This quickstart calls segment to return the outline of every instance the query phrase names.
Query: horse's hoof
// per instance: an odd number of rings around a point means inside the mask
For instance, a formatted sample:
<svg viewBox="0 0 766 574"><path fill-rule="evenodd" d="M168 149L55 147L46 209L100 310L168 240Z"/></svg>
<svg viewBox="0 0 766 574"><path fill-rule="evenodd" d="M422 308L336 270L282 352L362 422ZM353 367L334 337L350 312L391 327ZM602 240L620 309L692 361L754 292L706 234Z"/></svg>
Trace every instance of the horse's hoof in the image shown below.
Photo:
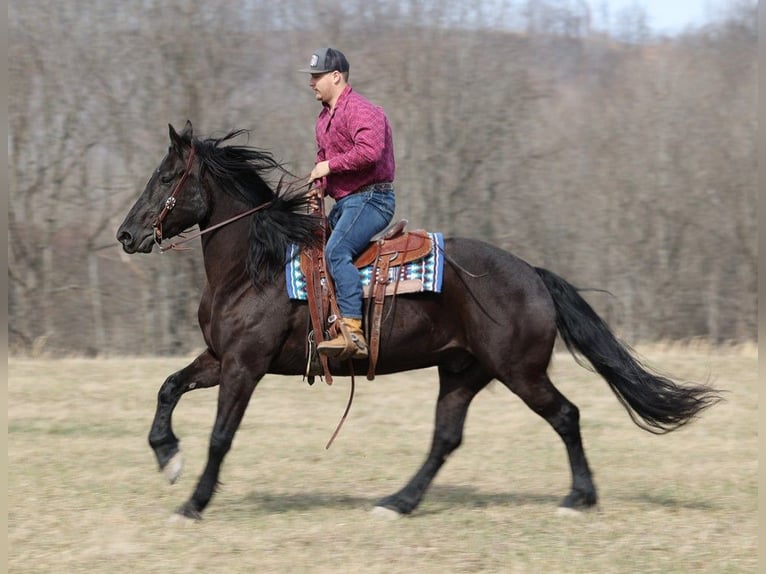
<svg viewBox="0 0 766 574"><path fill-rule="evenodd" d="M169 518L168 523L173 525L188 526L192 525L202 520L202 515L200 511L193 509L189 502L188 502L178 508L174 514Z"/></svg>
<svg viewBox="0 0 766 574"><path fill-rule="evenodd" d="M181 475L183 467L183 457L180 451L178 451L173 456L166 464L163 468L162 471L169 484L174 484Z"/></svg>
<svg viewBox="0 0 766 574"><path fill-rule="evenodd" d="M375 506L371 512L374 517L390 521L396 520L402 517L402 514L393 509L381 506Z"/></svg>
<svg viewBox="0 0 766 574"><path fill-rule="evenodd" d="M559 506L559 514L573 513L580 516L582 513L593 509L597 507L597 497L595 491L584 491L572 490L562 501Z"/></svg>

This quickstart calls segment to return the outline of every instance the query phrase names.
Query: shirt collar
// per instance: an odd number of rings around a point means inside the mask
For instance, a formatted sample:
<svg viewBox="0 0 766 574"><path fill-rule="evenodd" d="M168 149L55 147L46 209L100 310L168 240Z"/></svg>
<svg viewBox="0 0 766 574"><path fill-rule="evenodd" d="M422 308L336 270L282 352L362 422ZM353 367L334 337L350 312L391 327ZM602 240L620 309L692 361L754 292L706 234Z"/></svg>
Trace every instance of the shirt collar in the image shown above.
<svg viewBox="0 0 766 574"><path fill-rule="evenodd" d="M324 111L328 113L333 117L335 113L341 106L345 107L349 95L352 91L352 88L350 84L347 84L346 86L339 96L335 106L332 112L330 113L330 108L328 104L323 104L324 108Z"/></svg>

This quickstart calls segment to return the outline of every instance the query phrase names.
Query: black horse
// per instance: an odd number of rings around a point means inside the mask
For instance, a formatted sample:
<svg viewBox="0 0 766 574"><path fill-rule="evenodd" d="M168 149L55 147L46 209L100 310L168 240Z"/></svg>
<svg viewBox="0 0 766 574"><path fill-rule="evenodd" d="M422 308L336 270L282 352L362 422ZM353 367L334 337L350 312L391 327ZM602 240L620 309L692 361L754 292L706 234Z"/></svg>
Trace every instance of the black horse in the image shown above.
<svg viewBox="0 0 766 574"><path fill-rule="evenodd" d="M680 385L645 368L569 283L548 270L533 267L510 253L481 241L449 237L443 246L447 257L442 293L398 296L389 305L382 327L378 374L438 366L439 386L432 446L422 467L401 490L380 500L376 506L407 515L417 507L446 458L461 444L465 417L473 397L496 378L553 427L566 445L572 476L571 489L559 506L569 510L594 506L598 499L581 440L578 409L555 388L547 374L557 332L574 355L582 354L606 381L638 427L659 434L677 429L720 398L714 389L700 385ZM308 213L305 193L290 192L290 185L270 186L264 179L266 173L288 174L271 155L255 148L231 143L241 130L217 139L195 139L189 121L180 135L169 125L170 148L117 232L125 253L151 252L155 244L197 225L206 233L201 239L207 281L199 307L199 322L207 347L191 364L168 377L161 387L149 441L159 464L173 483L181 468L179 442L172 429L171 415L181 396L189 390L220 385L217 414L210 440L207 465L191 497L176 512L184 517L199 518L215 493L220 469L256 386L265 374L300 375L304 373L308 313L307 304L287 298L284 267L289 244L310 245L316 242L319 218ZM337 375L349 375L347 363L330 360L331 371ZM360 372L368 367L366 361L356 361Z"/></svg>

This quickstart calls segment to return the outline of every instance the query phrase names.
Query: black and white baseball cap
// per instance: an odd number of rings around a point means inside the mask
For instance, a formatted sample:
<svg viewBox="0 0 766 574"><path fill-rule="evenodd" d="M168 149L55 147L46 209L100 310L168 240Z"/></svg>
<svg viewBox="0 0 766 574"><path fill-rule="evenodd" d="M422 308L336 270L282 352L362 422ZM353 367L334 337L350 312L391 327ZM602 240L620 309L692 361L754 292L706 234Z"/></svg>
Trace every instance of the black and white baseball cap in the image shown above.
<svg viewBox="0 0 766 574"><path fill-rule="evenodd" d="M298 71L312 74L325 73L333 71L337 71L344 73L349 72L349 64L343 53L338 50L331 48L320 48L312 53L310 58L309 67Z"/></svg>

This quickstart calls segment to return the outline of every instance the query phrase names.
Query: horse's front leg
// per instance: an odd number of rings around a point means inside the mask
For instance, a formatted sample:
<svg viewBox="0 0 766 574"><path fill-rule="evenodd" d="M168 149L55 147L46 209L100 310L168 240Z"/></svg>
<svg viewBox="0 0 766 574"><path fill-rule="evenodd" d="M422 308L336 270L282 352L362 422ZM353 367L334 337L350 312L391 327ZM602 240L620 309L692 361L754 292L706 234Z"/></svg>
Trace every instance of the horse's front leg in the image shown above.
<svg viewBox="0 0 766 574"><path fill-rule="evenodd" d="M267 370L251 369L245 368L237 358L222 362L221 377L216 418L211 435L206 466L191 497L176 511L177 516L193 519L200 519L203 511L210 501L217 487L220 470L224 458L230 449L235 434L240 424L254 389Z"/></svg>
<svg viewBox="0 0 766 574"><path fill-rule="evenodd" d="M159 466L171 484L177 480L181 473L183 462L179 447L179 441L172 429L172 414L182 395L187 392L194 389L211 387L219 384L220 376L220 362L207 350L195 359L191 364L171 375L164 381L158 393L157 406L154 418L148 439L157 459Z"/></svg>

